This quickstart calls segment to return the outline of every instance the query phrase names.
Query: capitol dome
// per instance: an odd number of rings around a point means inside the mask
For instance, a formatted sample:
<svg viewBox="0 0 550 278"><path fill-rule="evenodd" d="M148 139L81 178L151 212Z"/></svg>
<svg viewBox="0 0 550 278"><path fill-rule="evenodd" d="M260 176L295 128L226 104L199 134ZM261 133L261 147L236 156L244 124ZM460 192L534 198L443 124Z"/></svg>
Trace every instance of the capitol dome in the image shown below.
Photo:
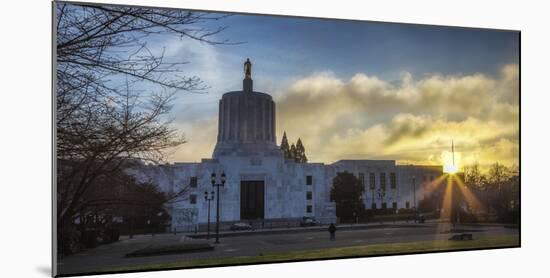
<svg viewBox="0 0 550 278"><path fill-rule="evenodd" d="M236 152L271 153L279 153L276 143L275 126L275 104L272 98L269 94L258 92L253 90L253 81L251 77L251 72L252 64L248 58L244 65L244 69L245 77L243 81L243 87L242 91L235 91L224 93L219 103L218 133L216 146L213 155L213 159L223 155L229 155Z"/></svg>

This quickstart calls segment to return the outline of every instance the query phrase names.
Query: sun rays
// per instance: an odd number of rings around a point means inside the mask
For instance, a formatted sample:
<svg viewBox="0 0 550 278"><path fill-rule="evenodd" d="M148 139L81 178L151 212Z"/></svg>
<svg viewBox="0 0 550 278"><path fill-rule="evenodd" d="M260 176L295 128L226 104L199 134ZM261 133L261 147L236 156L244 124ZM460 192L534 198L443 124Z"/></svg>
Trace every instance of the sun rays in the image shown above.
<svg viewBox="0 0 550 278"><path fill-rule="evenodd" d="M474 212L482 209L482 205L480 201L464 182L461 173L445 173L427 185L425 189L428 196L442 192L442 199L436 199L436 202L440 202L438 207L440 215L439 216L439 221L437 225L437 233L448 231L450 228L448 223L456 223L460 222L459 215L459 211L470 212Z"/></svg>
<svg viewBox="0 0 550 278"><path fill-rule="evenodd" d="M441 220L446 219L450 219L451 215L453 196L453 187L454 175L452 175L446 174L442 176L446 181L444 190L443 201L442 199L440 218Z"/></svg>
<svg viewBox="0 0 550 278"><path fill-rule="evenodd" d="M464 200L468 206L469 210L478 211L482 210L482 204L481 202L470 189L467 185L463 183L463 181L459 178L457 181L459 190L460 190Z"/></svg>
<svg viewBox="0 0 550 278"><path fill-rule="evenodd" d="M461 173L445 173L429 184L426 188L427 192L433 194L439 191L442 192L442 199L436 201L440 202L439 211L439 220L437 223L436 234L448 232L451 230L455 223L460 223L460 212L462 211L468 213L479 211L482 209L482 205L480 201L464 182Z"/></svg>
<svg viewBox="0 0 550 278"><path fill-rule="evenodd" d="M433 193L436 189L440 188L440 186L445 179L446 179L447 175L442 175L430 182L425 186L424 190L426 194L430 194Z"/></svg>

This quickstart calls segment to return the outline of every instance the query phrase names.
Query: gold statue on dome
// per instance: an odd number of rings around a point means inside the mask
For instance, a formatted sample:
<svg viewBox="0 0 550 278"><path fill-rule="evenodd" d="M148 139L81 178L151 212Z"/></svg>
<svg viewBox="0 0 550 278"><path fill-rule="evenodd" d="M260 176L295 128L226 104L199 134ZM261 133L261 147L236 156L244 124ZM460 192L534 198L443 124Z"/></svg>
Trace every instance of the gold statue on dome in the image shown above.
<svg viewBox="0 0 550 278"><path fill-rule="evenodd" d="M248 57L246 61L244 64L244 69L245 79L251 79L251 71L252 65Z"/></svg>

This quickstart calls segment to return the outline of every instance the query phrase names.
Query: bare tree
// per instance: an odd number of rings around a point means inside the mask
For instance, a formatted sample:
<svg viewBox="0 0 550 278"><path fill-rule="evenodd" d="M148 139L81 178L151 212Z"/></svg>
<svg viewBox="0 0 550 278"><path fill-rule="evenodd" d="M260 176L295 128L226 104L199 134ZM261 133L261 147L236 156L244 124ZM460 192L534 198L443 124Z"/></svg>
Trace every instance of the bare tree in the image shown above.
<svg viewBox="0 0 550 278"><path fill-rule="evenodd" d="M225 28L206 29L200 26L203 22L221 20L223 15L169 9L125 7L121 6L55 3L56 53L56 124L58 169L57 174L57 220L59 230L70 223L79 212L92 205L97 206L99 199L84 199L97 190L110 175L139 161L159 162L164 158L166 150L184 143L186 139L169 125L170 121L166 116L171 108L170 104L176 92L204 92L207 88L198 77L184 75L182 66L188 62L166 62L163 51L156 52L148 48L146 38L152 36L176 36L211 44L227 44L225 40L217 41L213 37ZM157 86L153 93L146 93L134 89L141 83Z"/></svg>
<svg viewBox="0 0 550 278"><path fill-rule="evenodd" d="M483 189L486 183L486 178L481 171L480 167L478 162L477 161L473 164L465 167L464 168L465 183L470 187L474 189L479 190Z"/></svg>
<svg viewBox="0 0 550 278"><path fill-rule="evenodd" d="M488 174L488 181L493 187L495 189L499 192L503 185L510 177L510 172L508 168L504 165L497 162L490 166Z"/></svg>

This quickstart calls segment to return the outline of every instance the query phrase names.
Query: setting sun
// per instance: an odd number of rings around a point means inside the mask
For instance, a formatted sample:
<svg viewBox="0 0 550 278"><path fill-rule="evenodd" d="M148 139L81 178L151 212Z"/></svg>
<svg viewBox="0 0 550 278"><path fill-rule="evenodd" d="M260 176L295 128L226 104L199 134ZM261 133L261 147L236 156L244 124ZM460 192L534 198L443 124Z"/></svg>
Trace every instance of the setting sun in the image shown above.
<svg viewBox="0 0 550 278"><path fill-rule="evenodd" d="M459 152L454 152L454 158L453 156L453 152L448 151L444 151L441 155L442 162L443 166L443 171L446 173L450 174L454 174L458 172L460 168L461 162L461 153Z"/></svg>
<svg viewBox="0 0 550 278"><path fill-rule="evenodd" d="M458 172L458 167L455 165L449 164L445 164L443 167L443 171L448 174L454 174Z"/></svg>

